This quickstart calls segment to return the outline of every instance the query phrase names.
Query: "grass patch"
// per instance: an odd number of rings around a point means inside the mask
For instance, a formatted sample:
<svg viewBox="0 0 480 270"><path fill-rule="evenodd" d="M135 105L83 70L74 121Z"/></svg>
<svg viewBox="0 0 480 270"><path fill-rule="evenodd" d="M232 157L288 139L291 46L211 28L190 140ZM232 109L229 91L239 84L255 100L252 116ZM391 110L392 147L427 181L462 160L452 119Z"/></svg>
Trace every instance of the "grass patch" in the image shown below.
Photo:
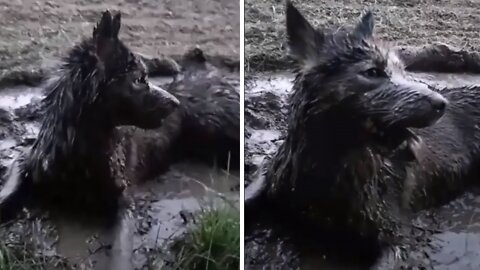
<svg viewBox="0 0 480 270"><path fill-rule="evenodd" d="M174 243L174 249L176 252L176 257L178 264L177 269L202 270L222 270L239 269L240 243L240 211L232 206L224 206L220 208L213 208L203 209L197 216L196 223L191 225L183 237Z"/></svg>
<svg viewBox="0 0 480 270"><path fill-rule="evenodd" d="M7 247L6 245L0 244L0 270L42 270L65 269L70 269L60 259L53 257L47 257L36 255L32 252L25 248L20 247L18 248Z"/></svg>
<svg viewBox="0 0 480 270"><path fill-rule="evenodd" d="M18 270L29 269L27 270L34 269L45 269L41 264L41 263L36 261L33 257L29 256L28 252L20 252L6 246L2 245L0 248L0 270Z"/></svg>

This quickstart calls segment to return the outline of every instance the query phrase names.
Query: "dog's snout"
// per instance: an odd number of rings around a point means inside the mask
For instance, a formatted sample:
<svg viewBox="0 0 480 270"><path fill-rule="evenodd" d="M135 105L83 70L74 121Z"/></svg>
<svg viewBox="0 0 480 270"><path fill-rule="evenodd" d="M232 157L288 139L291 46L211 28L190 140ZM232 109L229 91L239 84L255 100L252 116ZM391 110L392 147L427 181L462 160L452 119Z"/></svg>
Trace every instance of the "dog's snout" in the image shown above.
<svg viewBox="0 0 480 270"><path fill-rule="evenodd" d="M405 127L422 128L433 125L443 117L449 105L449 101L445 97L428 85L414 81L397 81L392 89L396 90L390 92L395 94L388 98L394 104L390 114L387 118L386 122L394 120L396 126ZM386 99L386 95L377 95L382 100Z"/></svg>
<svg viewBox="0 0 480 270"><path fill-rule="evenodd" d="M172 110L178 108L180 104L179 100L177 98L170 94L171 96L172 97L167 100L167 106L169 106Z"/></svg>
<svg viewBox="0 0 480 270"><path fill-rule="evenodd" d="M180 101L174 96L168 92L162 89L163 92L161 93L166 100L166 103L173 108L176 108L180 105Z"/></svg>
<svg viewBox="0 0 480 270"><path fill-rule="evenodd" d="M443 97L439 95L433 96L430 100L431 105L435 111L436 110L438 112L444 112L445 109L448 103L448 101Z"/></svg>
<svg viewBox="0 0 480 270"><path fill-rule="evenodd" d="M172 109L178 108L177 107L180 105L180 101L173 95L167 91L151 83L149 83L149 87L154 91L158 92L161 96L166 106Z"/></svg>

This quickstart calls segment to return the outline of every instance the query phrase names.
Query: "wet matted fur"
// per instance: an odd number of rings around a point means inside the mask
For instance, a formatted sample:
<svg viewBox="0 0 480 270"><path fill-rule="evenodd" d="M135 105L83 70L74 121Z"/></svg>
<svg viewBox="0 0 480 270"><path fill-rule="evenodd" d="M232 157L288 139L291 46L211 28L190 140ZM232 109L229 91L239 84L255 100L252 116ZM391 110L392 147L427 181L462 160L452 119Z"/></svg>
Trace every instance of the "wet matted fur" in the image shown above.
<svg viewBox="0 0 480 270"><path fill-rule="evenodd" d="M121 135L117 150L126 156L129 170L133 170L137 181L143 181L157 176L168 168L172 163L182 160L191 159L226 169L238 169L240 165L240 97L239 92L229 81L225 79L223 70L209 61L199 47L186 52L180 61L182 70L171 83L161 86L176 97L180 102L179 108L166 118L159 129L145 130L129 127L120 127Z"/></svg>
<svg viewBox="0 0 480 270"><path fill-rule="evenodd" d="M181 103L179 110L175 112L181 115L182 121L181 126L182 130L178 145L181 155L192 156L207 160L214 159L215 164L228 169L238 169L240 165L240 92L222 76L223 73L210 63L199 48L195 48L186 53L181 63L184 68L183 79L173 81L166 89L177 97Z"/></svg>
<svg viewBox="0 0 480 270"><path fill-rule="evenodd" d="M146 129L159 128L166 117L178 107L179 103L177 99L166 91L150 84L146 76L145 65L118 38L121 23L120 14L113 16L106 10L94 30L92 37L83 41L74 47L67 55L56 79L48 85L43 103L43 118L39 134L31 149L12 166L6 185L0 194L0 212L2 218L11 217L26 203L31 203L37 206L48 206L50 210L60 208L70 213L83 212L103 214L117 208L119 196L122 191L125 180L125 157L116 155L115 146L116 126L131 125Z"/></svg>
<svg viewBox="0 0 480 270"><path fill-rule="evenodd" d="M291 94L287 134L284 142L265 168L265 172L246 190L246 205L264 198L283 213L294 213L306 224L341 232L352 232L356 235L376 240L385 245L399 244L405 240L405 225L409 226L408 214L416 210L438 205L455 197L478 175L480 147L480 109L479 87L434 89L411 78L405 73L403 64L390 47L373 36L374 21L372 13L367 13L355 27L342 27L334 30L314 29L291 3L287 0L287 31L291 53L300 64Z"/></svg>

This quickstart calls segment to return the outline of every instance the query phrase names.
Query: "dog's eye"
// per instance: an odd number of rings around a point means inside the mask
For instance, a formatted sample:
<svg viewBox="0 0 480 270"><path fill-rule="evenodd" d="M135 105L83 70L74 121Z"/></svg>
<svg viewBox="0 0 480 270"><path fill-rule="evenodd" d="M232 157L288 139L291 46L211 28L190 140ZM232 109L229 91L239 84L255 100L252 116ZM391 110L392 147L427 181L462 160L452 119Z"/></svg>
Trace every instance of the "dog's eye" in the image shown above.
<svg viewBox="0 0 480 270"><path fill-rule="evenodd" d="M386 77L386 73L382 70L377 68L371 68L363 72L363 75L367 77L376 78Z"/></svg>
<svg viewBox="0 0 480 270"><path fill-rule="evenodd" d="M139 84L146 84L147 80L146 82L146 77L144 76L140 76L142 77L138 77L134 82L134 83Z"/></svg>

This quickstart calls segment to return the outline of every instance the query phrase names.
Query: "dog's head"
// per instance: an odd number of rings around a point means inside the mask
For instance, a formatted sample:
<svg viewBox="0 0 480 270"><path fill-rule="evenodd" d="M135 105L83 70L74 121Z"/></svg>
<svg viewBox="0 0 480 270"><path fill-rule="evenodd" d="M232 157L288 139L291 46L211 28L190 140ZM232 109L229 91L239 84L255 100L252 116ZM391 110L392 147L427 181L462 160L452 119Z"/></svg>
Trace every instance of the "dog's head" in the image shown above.
<svg viewBox="0 0 480 270"><path fill-rule="evenodd" d="M288 0L287 2L286 15L288 42L291 54L301 65L294 92L302 92L301 97L308 99L308 117L316 117L331 109L356 119L357 122L364 122L367 133L376 136L386 134L408 134L408 128L420 128L432 125L443 116L448 102L443 96L432 90L425 84L409 79L400 60L396 56L395 52L374 39L373 35L374 21L372 12L366 13L355 27L343 27L332 31L315 29Z"/></svg>
<svg viewBox="0 0 480 270"><path fill-rule="evenodd" d="M103 13L101 20L94 29L93 34L93 43L97 60L97 68L103 71L105 78L97 100L106 111L104 112L111 116L115 125L132 125L144 128L156 128L160 126L163 119L176 109L180 102L172 95L159 87L154 85L148 80L145 66L139 57L134 54L119 40L118 35L121 23L120 13L112 17L111 12L107 11Z"/></svg>

